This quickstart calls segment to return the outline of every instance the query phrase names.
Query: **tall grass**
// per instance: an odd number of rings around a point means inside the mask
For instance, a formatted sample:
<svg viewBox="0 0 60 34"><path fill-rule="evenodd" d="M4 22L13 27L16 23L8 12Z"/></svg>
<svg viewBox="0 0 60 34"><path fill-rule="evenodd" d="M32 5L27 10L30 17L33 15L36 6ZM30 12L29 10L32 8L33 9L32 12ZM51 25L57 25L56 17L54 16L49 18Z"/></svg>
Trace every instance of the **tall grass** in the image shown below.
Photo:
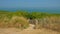
<svg viewBox="0 0 60 34"><path fill-rule="evenodd" d="M49 16L51 17L46 17L39 20L38 28L41 29L39 28L43 28L50 29L56 31L60 31L60 16Z"/></svg>
<svg viewBox="0 0 60 34"><path fill-rule="evenodd" d="M23 28L27 28L29 25L28 19L31 19L29 18L38 20L39 23L36 25L39 25L35 27L38 27L40 29L41 28L52 29L53 30L60 31L60 14L52 14L39 12L32 12L20 11L13 12L5 11L0 11L0 29L2 27L6 28L4 27L12 27Z"/></svg>
<svg viewBox="0 0 60 34"><path fill-rule="evenodd" d="M26 18L21 15L21 12L5 12L1 11L0 14L0 28L8 28L12 27L23 28L27 28L29 23L28 22Z"/></svg>

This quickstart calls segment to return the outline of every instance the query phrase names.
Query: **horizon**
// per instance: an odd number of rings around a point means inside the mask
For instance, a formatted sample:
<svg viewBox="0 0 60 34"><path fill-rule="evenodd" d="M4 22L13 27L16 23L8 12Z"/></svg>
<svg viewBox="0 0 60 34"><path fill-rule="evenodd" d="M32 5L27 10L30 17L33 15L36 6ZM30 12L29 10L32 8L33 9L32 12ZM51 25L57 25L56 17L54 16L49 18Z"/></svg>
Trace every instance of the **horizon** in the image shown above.
<svg viewBox="0 0 60 34"><path fill-rule="evenodd" d="M48 12L50 12L50 10L53 14L55 12L56 13L60 13L60 0L0 0L0 10L7 10L11 11L22 10L35 11Z"/></svg>

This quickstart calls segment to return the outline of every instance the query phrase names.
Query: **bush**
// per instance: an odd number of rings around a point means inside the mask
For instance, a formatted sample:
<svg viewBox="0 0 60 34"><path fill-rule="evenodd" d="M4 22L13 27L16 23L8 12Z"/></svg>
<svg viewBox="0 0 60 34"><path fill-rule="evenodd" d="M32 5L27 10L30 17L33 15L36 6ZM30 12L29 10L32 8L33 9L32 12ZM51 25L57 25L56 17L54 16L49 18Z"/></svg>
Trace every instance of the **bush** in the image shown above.
<svg viewBox="0 0 60 34"><path fill-rule="evenodd" d="M28 23L26 18L19 16L21 17L17 16L11 16L11 18L6 16L4 18L3 16L0 20L0 27L6 28L10 27L8 28L12 27L23 28L27 28L29 24Z"/></svg>

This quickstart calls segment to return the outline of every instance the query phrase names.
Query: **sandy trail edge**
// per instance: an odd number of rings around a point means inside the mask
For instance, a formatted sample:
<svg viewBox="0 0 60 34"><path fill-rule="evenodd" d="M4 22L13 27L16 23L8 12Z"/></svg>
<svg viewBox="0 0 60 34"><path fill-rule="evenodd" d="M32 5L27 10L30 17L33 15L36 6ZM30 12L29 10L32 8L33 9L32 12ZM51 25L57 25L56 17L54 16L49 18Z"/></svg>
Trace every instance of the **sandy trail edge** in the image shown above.
<svg viewBox="0 0 60 34"><path fill-rule="evenodd" d="M28 28L21 31L20 29L12 28L0 28L0 34L60 34L60 33L55 31L44 29L36 29L36 30L32 28L36 25L34 25L30 24Z"/></svg>

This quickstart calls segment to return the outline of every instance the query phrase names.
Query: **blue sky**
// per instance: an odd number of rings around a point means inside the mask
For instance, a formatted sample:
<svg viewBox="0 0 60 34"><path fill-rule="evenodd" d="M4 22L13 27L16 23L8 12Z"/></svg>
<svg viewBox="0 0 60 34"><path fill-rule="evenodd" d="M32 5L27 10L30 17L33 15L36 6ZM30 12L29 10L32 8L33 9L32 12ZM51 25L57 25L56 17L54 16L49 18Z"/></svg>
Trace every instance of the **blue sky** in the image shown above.
<svg viewBox="0 0 60 34"><path fill-rule="evenodd" d="M45 7L50 8L55 7L60 8L60 0L0 0L0 8L22 8L26 7L27 8L34 8L43 7L44 8Z"/></svg>

